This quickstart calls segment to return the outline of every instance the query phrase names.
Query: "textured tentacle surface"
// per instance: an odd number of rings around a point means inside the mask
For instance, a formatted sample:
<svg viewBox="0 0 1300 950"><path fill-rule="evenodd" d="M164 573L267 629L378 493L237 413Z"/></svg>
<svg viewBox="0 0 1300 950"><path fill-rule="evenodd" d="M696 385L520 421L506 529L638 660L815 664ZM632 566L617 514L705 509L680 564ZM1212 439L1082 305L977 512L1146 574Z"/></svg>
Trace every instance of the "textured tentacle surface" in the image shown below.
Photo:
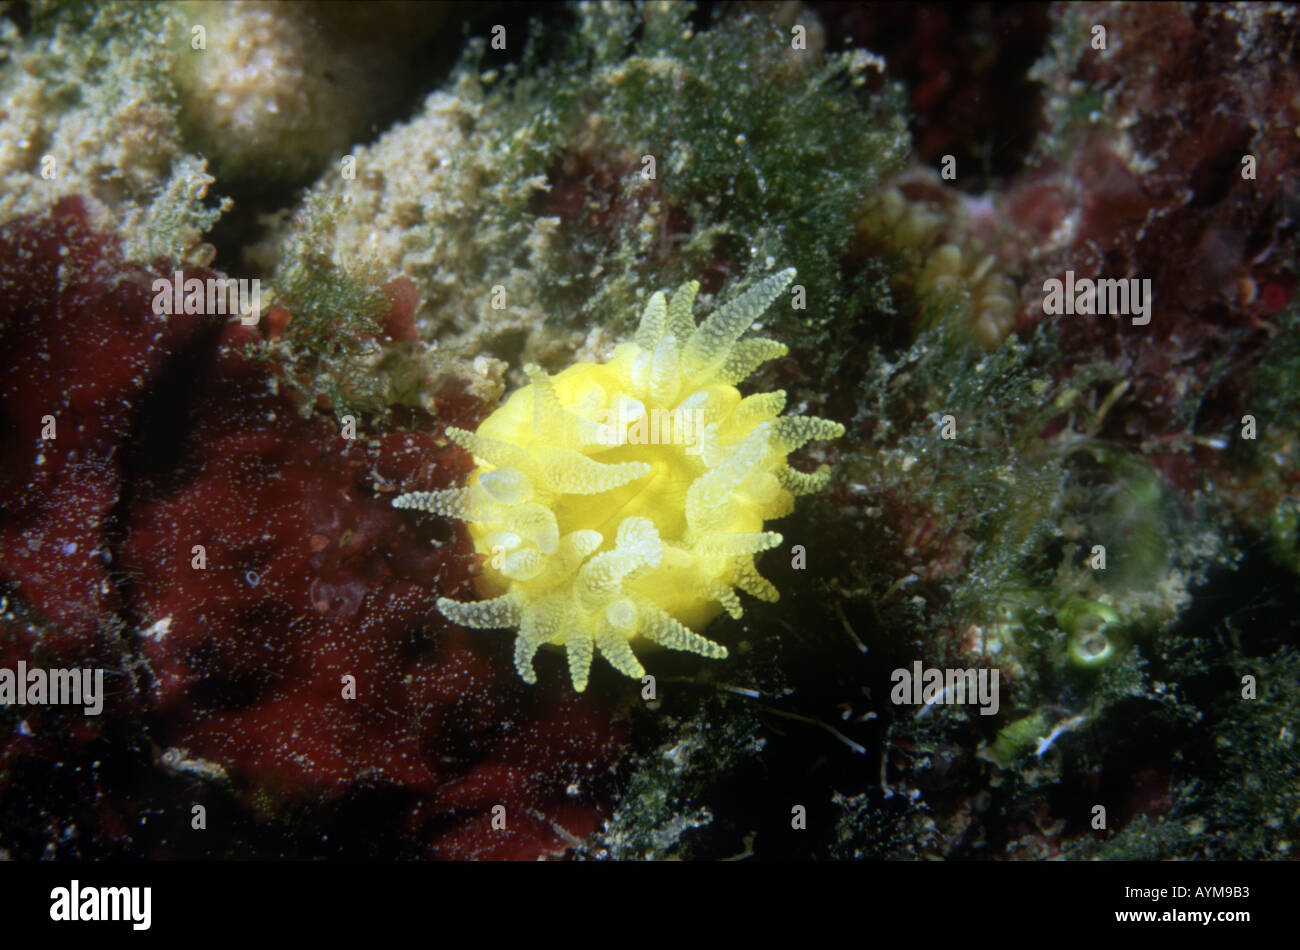
<svg viewBox="0 0 1300 950"><path fill-rule="evenodd" d="M531 384L515 394L474 433L448 428L447 436L475 456L479 466L465 488L401 495L393 505L466 521L484 562L482 584L489 596L473 603L440 598L437 606L449 620L474 628L507 628L516 630L515 665L523 680L536 683L535 656L547 643L564 647L572 686L585 690L596 654L628 677L645 674L631 644L637 640L721 660L728 650L695 630L723 611L736 618L744 613L738 591L763 601L775 601L779 592L757 570L754 557L783 543L780 533L761 530L761 523L790 513L794 496L819 490L830 477L826 466L807 474L788 465L787 456L811 441L838 438L845 429L828 419L783 416L786 394L780 391L741 397L735 387L764 362L787 353L779 341L741 336L795 278L787 269L755 284L697 324L692 313L698 282L649 297L633 341L619 345L608 364L579 363L555 377L532 365L525 368Z"/></svg>

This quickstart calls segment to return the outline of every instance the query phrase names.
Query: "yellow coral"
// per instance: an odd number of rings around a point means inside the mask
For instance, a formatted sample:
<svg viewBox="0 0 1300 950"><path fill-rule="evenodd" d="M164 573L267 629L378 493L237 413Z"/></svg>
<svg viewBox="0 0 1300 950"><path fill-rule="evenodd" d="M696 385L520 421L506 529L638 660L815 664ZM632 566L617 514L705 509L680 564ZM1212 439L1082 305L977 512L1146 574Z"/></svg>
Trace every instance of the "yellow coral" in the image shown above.
<svg viewBox="0 0 1300 950"><path fill-rule="evenodd" d="M1013 281L998 271L995 256L985 252L982 242L974 237L966 238L962 244L941 243L945 235L963 230L964 216L955 211L946 214L937 206L924 201L909 201L898 188L890 187L873 197L858 222L860 234L870 242L883 241L898 250L915 252L920 266L910 277L919 292L961 302L965 310L968 330L981 347L990 351L997 348L1014 328L1019 308L1020 290Z"/></svg>
<svg viewBox="0 0 1300 950"><path fill-rule="evenodd" d="M763 362L786 353L786 346L771 340L739 337L795 277L791 268L758 283L697 326L691 313L698 282L681 286L669 301L661 291L649 299L633 342L620 344L608 364L578 363L552 377L534 365L525 368L532 383L515 393L473 433L449 427L448 437L475 455L477 467L465 488L401 495L393 504L467 520L477 551L490 556L480 580L481 601L465 603L441 597L437 606L450 620L473 628L516 628L515 666L525 681L536 683L532 659L543 644L565 645L574 689L584 690L595 650L628 677L645 675L628 641L640 636L670 648L723 659L727 648L694 632L725 609L734 618L743 613L735 588L769 602L779 593L755 568L754 555L782 543L781 534L763 530L764 521L793 511L793 495L817 491L829 480L826 465L810 475L788 467L786 456L812 439L838 438L845 430L839 423L813 417L781 417L786 398L783 390L742 397L735 387Z"/></svg>

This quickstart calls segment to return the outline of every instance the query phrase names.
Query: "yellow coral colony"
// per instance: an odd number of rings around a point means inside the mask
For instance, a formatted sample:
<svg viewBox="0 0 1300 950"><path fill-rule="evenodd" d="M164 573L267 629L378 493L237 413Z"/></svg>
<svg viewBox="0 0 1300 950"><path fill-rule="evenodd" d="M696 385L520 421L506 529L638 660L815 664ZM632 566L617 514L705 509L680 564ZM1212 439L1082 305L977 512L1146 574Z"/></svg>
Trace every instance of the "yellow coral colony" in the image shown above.
<svg viewBox="0 0 1300 950"><path fill-rule="evenodd" d="M787 395L782 390L742 397L735 387L763 362L788 352L778 341L739 338L768 305L790 285L796 271L791 268L762 281L696 325L691 311L699 282L684 284L668 301L662 291L650 297L633 342L620 344L607 364L579 363L552 377L534 365L525 368L532 383L515 393L473 433L448 427L448 437L474 455L477 467L464 488L401 495L393 504L466 520L477 551L488 556L478 585L484 600L466 603L440 597L438 607L448 619L473 628L516 628L515 665L525 682L536 683L532 658L543 644L565 645L574 689L584 690L596 649L621 673L637 679L645 674L628 641L636 637L714 658L725 658L727 648L696 633L724 609L735 618L743 614L735 587L764 601L778 600L777 590L755 570L754 555L782 543L781 534L763 530L764 521L791 513L794 495L818 491L830 478L826 465L808 475L786 465L786 456L812 439L839 438L845 431L840 423L813 417L781 417Z"/></svg>

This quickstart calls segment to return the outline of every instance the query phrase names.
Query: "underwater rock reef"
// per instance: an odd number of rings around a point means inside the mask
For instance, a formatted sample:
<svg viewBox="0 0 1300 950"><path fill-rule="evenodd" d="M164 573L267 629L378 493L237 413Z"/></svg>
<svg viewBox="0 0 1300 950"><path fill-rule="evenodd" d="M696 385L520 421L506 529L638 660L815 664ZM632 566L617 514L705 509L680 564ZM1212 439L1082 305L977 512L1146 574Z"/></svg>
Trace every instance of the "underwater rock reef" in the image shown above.
<svg viewBox="0 0 1300 950"><path fill-rule="evenodd" d="M1300 830L1300 308L1295 299L1300 186L1300 17L1286 4L571 3L542 6L335 2L97 3L33 0L0 6L0 858L351 857L470 859L1292 859ZM701 420L682 445L632 425L672 411ZM58 671L93 671L73 703Z"/></svg>

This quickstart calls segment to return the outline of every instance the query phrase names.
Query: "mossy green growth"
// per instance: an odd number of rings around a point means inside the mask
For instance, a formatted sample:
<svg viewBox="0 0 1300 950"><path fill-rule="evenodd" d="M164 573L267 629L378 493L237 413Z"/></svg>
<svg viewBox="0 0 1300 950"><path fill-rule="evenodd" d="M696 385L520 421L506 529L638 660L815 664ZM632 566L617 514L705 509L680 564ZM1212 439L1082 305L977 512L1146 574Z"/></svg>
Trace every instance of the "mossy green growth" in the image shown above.
<svg viewBox="0 0 1300 950"><path fill-rule="evenodd" d="M5 100L5 122L12 134L0 154L0 222L39 210L60 197L75 195L95 199L107 210L112 228L122 236L127 259L150 266L161 260L173 268L182 264L229 204L204 201L212 180L201 157L184 152L176 120L179 102L171 77L174 61L170 43L183 29L172 5L123 2L93 3L38 0L29 6L29 27L21 33L8 18L0 18L0 100ZM55 176L44 177L45 161L54 160Z"/></svg>
<svg viewBox="0 0 1300 950"><path fill-rule="evenodd" d="M208 188L216 180L208 173L203 160L187 154L177 160L168 179L142 213L126 215L131 226L126 231L125 252L129 259L151 263L164 259L172 270L182 266L188 253L195 251L194 240L209 231L221 216L234 205L230 198L222 198L214 205L205 203Z"/></svg>
<svg viewBox="0 0 1300 950"><path fill-rule="evenodd" d="M742 17L697 34L690 29L684 5L674 8L647 7L644 39L599 75L607 83L606 108L618 140L657 159L664 196L701 225L686 255L715 256L714 243L730 244L729 257L789 260L813 294L820 319L831 320L861 307L860 288L845 283L840 261L852 234L851 218L863 195L899 166L908 146L904 123L905 105L897 86L866 93L867 62L848 53L825 56L791 48L791 32L759 16Z"/></svg>
<svg viewBox="0 0 1300 950"><path fill-rule="evenodd" d="M324 402L340 417L351 412L378 413L388 407L389 378L375 369L382 352L377 340L380 332L378 317L386 303L377 276L366 272L350 273L329 257L318 233L327 228L338 208L325 199L308 203L304 224L297 231L270 283L275 306L287 309L290 317L282 337L253 351L260 357L277 363L290 383L307 397L302 407L305 415Z"/></svg>
<svg viewBox="0 0 1300 950"><path fill-rule="evenodd" d="M1027 787L1049 782L1063 755L1074 754L1115 706L1158 690L1145 668L1156 636L1176 625L1200 575L1223 554L1196 507L1174 502L1155 469L1141 457L1098 442L1094 437L1116 392L1126 383L1116 366L1081 364L1063 381L1051 370L1060 357L1058 328L1042 324L1024 341L1012 337L989 354L974 349L949 322L938 318L898 355L880 353L864 377L855 424L871 436L848 445L839 467L843 479L867 497L879 499L888 529L835 582L870 601L869 622L884 629L872 645L919 642L930 663L969 664L971 648L991 657L1015 685L1004 697L996 734L984 733L982 757L1001 769L1017 768ZM916 746L913 722L903 718L895 725L907 749ZM1055 734L1047 754L1032 756L1036 740ZM1107 549L1104 567L1094 549L1099 543Z"/></svg>
<svg viewBox="0 0 1300 950"><path fill-rule="evenodd" d="M853 234L852 214L864 193L901 166L909 147L901 88L881 82L864 56L793 49L790 29L774 23L770 10L750 14L733 10L703 31L692 28L690 3L580 4L576 27L557 37L536 37L521 67L496 78L484 103L502 125L502 145L519 153L521 179L544 173L577 193L576 207L561 214L563 260L554 261L558 291L578 272L596 281L561 295L562 308L601 322L639 312L634 296L645 286L673 285L701 273L759 271L773 259L796 267L810 303L807 311L773 319L825 324L860 310L880 293L872 268L846 268L842 261ZM543 65L537 50L550 46L560 49Z"/></svg>
<svg viewBox="0 0 1300 950"><path fill-rule="evenodd" d="M1066 155L1087 135L1096 131L1100 123L1109 123L1111 114L1106 108L1107 100L1105 93L1081 83L1071 83L1067 79L1075 74L1081 59L1099 54L1092 47L1094 18L1079 10L1065 8L1055 17L1047 41L1047 50L1030 69L1029 77L1044 85L1044 130L1035 143L1031 159L1037 164Z"/></svg>
<svg viewBox="0 0 1300 950"><path fill-rule="evenodd" d="M1042 562L1042 549L1058 528L1044 513L1059 509L1067 472L1062 455L1038 435L1059 410L1055 403L1061 387L1038 369L1054 349L1054 329L1041 326L1026 344L1010 339L989 355L978 354L958 327L940 320L892 361L879 352L861 385L856 424L872 425L871 442L848 447L845 478L864 477L874 494L899 493L925 506L943 537L968 537L971 547L961 583L954 589L950 614L995 622L995 608L1011 596L1020 607L1035 601L1032 590L1052 583L1051 571ZM948 424L953 438L943 437Z"/></svg>

